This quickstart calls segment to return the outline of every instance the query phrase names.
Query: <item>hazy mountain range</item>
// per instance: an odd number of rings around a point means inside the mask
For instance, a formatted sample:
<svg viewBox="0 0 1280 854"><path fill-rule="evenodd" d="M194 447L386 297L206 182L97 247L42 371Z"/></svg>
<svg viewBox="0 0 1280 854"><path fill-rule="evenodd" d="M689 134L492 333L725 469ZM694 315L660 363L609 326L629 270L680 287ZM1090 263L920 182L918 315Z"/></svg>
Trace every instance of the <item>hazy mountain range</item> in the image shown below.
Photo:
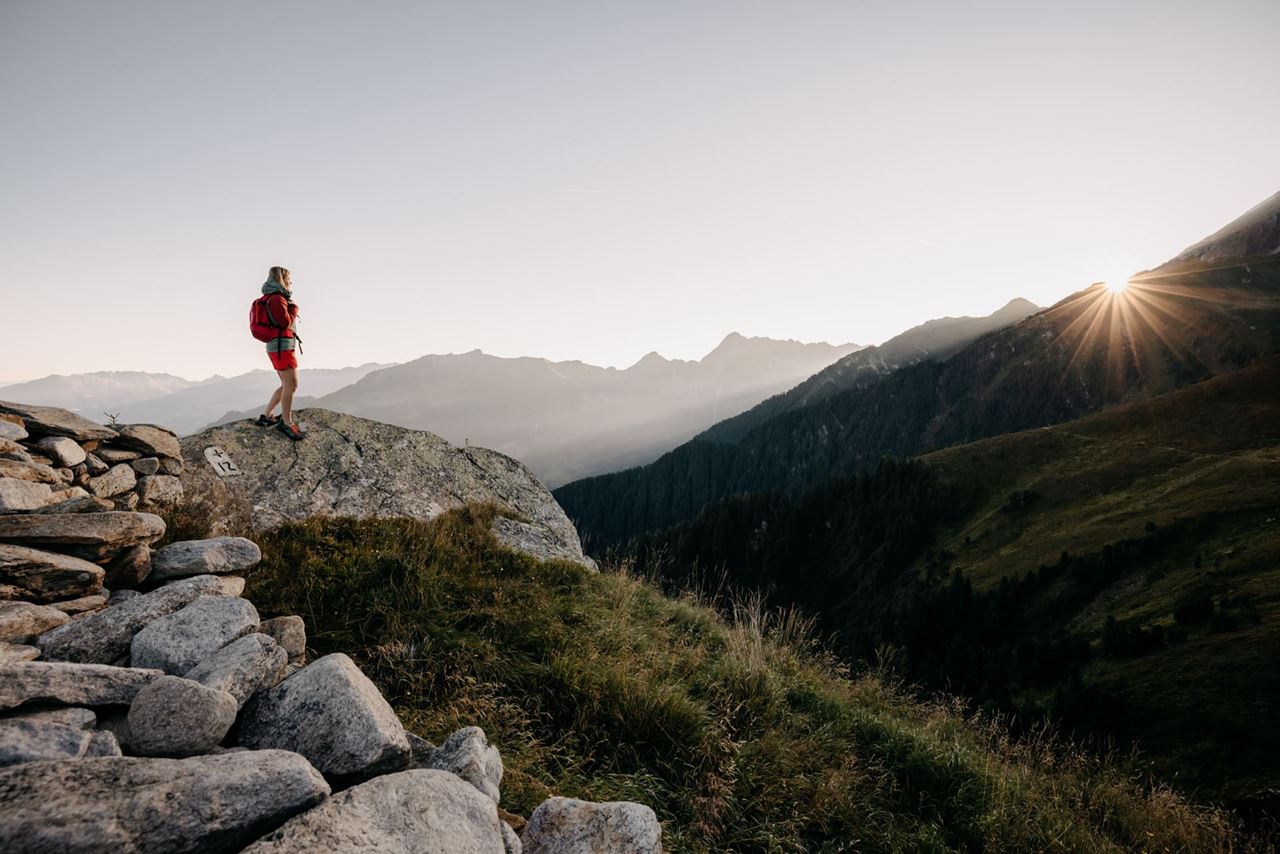
<svg viewBox="0 0 1280 854"><path fill-rule="evenodd" d="M647 463L706 429L740 430L770 413L924 358L945 356L984 333L1016 322L1037 309L1025 300L1015 300L989 316L934 319L875 347L745 337L733 332L701 360L669 360L653 351L626 369L604 368L577 361L498 357L479 352L426 356L402 365L371 364L338 370L304 369L297 407L317 406L410 428L430 430L457 444L472 443L493 448L525 462L549 485ZM99 419L107 412L123 421L167 424L182 434L255 414L277 384L273 372L264 370L200 381L136 372L111 372L51 377L6 387L0 395L30 403L58 405Z"/></svg>
<svg viewBox="0 0 1280 854"><path fill-rule="evenodd" d="M653 351L626 369L604 368L577 361L554 362L543 358L503 358L476 351L460 354L432 355L372 373L340 390L308 399L305 403L410 428L429 430L457 444L473 443L498 450L524 462L551 486L579 477L649 461L721 419L739 413L860 348L854 344L837 345L745 337L733 332L701 360L669 360Z"/></svg>
<svg viewBox="0 0 1280 854"><path fill-rule="evenodd" d="M121 423L156 423L185 434L198 430L230 410L264 405L279 382L274 371L258 370L231 377L216 376L198 382L164 374L107 371L70 375L55 375L0 387L0 398L40 405L59 406L99 421L115 415ZM309 369L306 373L306 389L316 394L324 394L356 381L371 372L387 365L370 363L357 367L338 369Z"/></svg>

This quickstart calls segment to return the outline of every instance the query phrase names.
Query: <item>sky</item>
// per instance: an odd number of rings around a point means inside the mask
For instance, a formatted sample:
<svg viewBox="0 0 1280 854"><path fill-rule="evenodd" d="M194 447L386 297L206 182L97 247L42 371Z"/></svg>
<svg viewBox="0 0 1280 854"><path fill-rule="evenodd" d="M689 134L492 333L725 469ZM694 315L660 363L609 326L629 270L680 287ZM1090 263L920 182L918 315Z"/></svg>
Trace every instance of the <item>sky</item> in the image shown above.
<svg viewBox="0 0 1280 854"><path fill-rule="evenodd" d="M181 2L0 0L0 381L96 370L151 370L195 378L268 367L247 329L247 310L271 264L291 268L302 315L303 367L332 367L472 350L626 366L653 349L673 359L702 357L727 333L874 344L930 317L989 313L1017 295L1047 305L1094 281L1155 266L1280 189L1274 82L1280 77L1280 3L1269 0L1202 2L749 2L608 2Z"/></svg>

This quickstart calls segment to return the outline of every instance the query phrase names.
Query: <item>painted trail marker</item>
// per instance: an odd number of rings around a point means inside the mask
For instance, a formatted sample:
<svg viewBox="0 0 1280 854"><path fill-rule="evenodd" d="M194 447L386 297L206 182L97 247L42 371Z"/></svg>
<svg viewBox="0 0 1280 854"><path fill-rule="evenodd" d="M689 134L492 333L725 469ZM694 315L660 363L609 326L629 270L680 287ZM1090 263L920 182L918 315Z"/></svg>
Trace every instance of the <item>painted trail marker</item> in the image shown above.
<svg viewBox="0 0 1280 854"><path fill-rule="evenodd" d="M204 456L217 475L221 477L238 476L242 471L226 451L218 446L211 446L204 449Z"/></svg>

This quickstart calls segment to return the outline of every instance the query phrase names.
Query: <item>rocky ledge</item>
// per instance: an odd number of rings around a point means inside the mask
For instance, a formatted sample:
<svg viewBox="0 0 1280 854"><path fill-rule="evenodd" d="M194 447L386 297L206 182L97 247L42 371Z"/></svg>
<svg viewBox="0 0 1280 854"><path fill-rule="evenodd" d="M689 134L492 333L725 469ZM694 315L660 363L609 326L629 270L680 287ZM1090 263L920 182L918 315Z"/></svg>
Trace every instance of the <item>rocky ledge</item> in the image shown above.
<svg viewBox="0 0 1280 854"><path fill-rule="evenodd" d="M458 448L436 435L320 409L305 409L296 415L307 431L307 439L294 443L273 429L260 428L247 419L211 428L181 439L188 487L228 507L242 507L252 528L265 531L284 522L314 516L387 516L429 519L445 511L468 504L493 503L510 514L496 521L493 533L507 546L542 559L567 560L591 567L595 563L583 554L577 531L545 486L520 462L495 451L476 447Z"/></svg>
<svg viewBox="0 0 1280 854"><path fill-rule="evenodd" d="M116 508L115 501L48 513L49 504L0 510L0 852L395 852L649 854L660 852L661 828L651 808L630 802L598 803L551 797L526 820L499 809L504 764L479 727L459 729L438 747L405 730L391 706L351 659L338 652L307 663L305 624L297 615L266 619L245 599L243 574L262 558L256 543L236 536L173 543L151 551L166 529L160 515ZM172 435L156 429L106 428L57 410L6 404L0 424L8 461L74 470L75 448L45 439L64 437L86 454L137 453L115 465L153 458L176 470ZM42 450L65 456L41 462Z"/></svg>

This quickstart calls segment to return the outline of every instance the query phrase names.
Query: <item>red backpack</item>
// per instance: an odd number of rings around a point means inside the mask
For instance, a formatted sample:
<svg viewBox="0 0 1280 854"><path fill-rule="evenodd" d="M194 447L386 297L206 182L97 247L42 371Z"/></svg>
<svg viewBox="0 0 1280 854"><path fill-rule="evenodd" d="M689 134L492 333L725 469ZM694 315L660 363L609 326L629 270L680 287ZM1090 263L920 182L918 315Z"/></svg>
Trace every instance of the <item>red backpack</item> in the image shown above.
<svg viewBox="0 0 1280 854"><path fill-rule="evenodd" d="M282 337L292 337L288 332L287 328L280 327L272 322L267 305L267 301L270 295L265 295L254 300L251 306L249 314L249 325L252 336L256 339L263 342L269 342Z"/></svg>

